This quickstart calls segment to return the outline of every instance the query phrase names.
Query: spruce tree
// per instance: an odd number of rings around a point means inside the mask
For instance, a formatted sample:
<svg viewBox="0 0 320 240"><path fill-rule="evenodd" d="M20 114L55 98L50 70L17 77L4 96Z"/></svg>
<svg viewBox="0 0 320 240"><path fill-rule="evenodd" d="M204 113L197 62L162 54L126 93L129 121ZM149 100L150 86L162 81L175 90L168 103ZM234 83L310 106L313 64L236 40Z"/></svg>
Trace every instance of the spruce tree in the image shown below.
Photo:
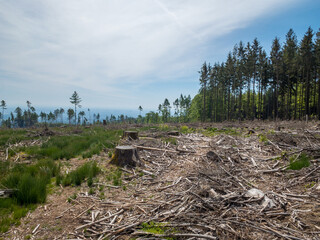
<svg viewBox="0 0 320 240"><path fill-rule="evenodd" d="M5 100L1 100L1 102L0 106L2 109L2 115L1 118L3 122L4 119L4 110L8 108L6 108L7 106Z"/></svg>
<svg viewBox="0 0 320 240"><path fill-rule="evenodd" d="M310 90L312 74L312 70L314 66L314 54L313 56L314 47L312 39L313 37L313 30L309 27L302 40L300 44L299 53L300 60L301 62L301 66L303 81L305 89L305 101L304 112L306 116L310 115Z"/></svg>
<svg viewBox="0 0 320 240"><path fill-rule="evenodd" d="M317 79L318 83L318 96L317 113L319 121L320 119L320 27L317 33L316 32L315 49L315 79Z"/></svg>
<svg viewBox="0 0 320 240"><path fill-rule="evenodd" d="M74 103L74 110L75 108L74 112L75 124L77 124L77 107L79 107L80 109L81 105L79 105L82 100L81 99L76 91L74 91L74 92L70 98L70 101L73 105Z"/></svg>
<svg viewBox="0 0 320 240"><path fill-rule="evenodd" d="M297 39L295 34L293 30L291 28L287 33L286 37L286 41L283 48L283 58L284 68L285 86L287 97L286 117L287 119L291 119L291 113L292 109L291 105L292 99L292 91L294 90L294 86L296 86L295 92L297 92ZM296 101L298 99L295 99L295 103Z"/></svg>
<svg viewBox="0 0 320 240"><path fill-rule="evenodd" d="M210 64L208 66L206 62L204 62L200 71L199 70L200 75L200 79L199 79L201 87L201 89L203 96L203 112L202 121L205 121L206 119L206 94L208 78L210 70L211 69Z"/></svg>
<svg viewBox="0 0 320 240"><path fill-rule="evenodd" d="M280 39L276 37L273 41L272 45L271 54L270 52L272 65L273 76L273 80L274 94L273 101L274 119L277 119L278 117L278 108L279 106L278 101L279 89L280 79L280 75L282 62L282 57L281 46L279 40Z"/></svg>

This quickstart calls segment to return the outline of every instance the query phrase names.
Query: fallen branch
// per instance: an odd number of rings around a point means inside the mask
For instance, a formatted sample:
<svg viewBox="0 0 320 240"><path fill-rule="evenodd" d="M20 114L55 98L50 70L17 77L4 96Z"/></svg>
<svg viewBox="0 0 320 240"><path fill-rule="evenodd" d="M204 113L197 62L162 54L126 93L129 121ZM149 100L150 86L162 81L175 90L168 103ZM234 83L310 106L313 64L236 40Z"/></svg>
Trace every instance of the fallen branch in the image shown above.
<svg viewBox="0 0 320 240"><path fill-rule="evenodd" d="M179 149L175 150L166 149L158 148L149 147L141 146L134 145L134 147L135 147L139 149L150 150L159 151L168 152L180 154L178 153L184 153L195 154L195 152L194 151L182 150Z"/></svg>
<svg viewBox="0 0 320 240"><path fill-rule="evenodd" d="M131 235L135 236L136 235L145 235L152 236L160 238L174 237L172 238L179 237L188 237L200 239L202 238L207 239L211 239L215 240L218 238L209 235L201 234L196 234L184 233L180 233L162 234L158 234L143 232L135 232Z"/></svg>
<svg viewBox="0 0 320 240"><path fill-rule="evenodd" d="M122 208L121 210L111 215L98 220L94 222L89 223L78 227L75 229L76 231L83 228L93 225L100 222L104 221L113 217L120 214L124 211Z"/></svg>
<svg viewBox="0 0 320 240"><path fill-rule="evenodd" d="M73 218L74 219L78 218L85 213L90 210L96 205L94 204L92 205L87 209L80 213L80 214Z"/></svg>

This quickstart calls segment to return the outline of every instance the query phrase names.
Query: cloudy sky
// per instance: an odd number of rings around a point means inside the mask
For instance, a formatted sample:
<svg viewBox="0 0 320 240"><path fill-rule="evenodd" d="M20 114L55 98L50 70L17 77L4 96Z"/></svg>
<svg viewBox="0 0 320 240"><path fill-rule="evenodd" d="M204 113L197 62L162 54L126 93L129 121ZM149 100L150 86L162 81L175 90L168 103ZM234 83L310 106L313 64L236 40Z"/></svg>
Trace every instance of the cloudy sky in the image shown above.
<svg viewBox="0 0 320 240"><path fill-rule="evenodd" d="M69 98L75 90L83 100L82 105L86 107L117 109L137 109L139 105L148 110L156 110L159 103L168 97L171 102L181 94L195 96L199 87L197 72L204 61L215 62L224 61L228 53L239 40L252 41L256 36L268 53L273 37L278 36L283 41L289 28L293 28L300 40L309 25L316 31L320 28L318 12L320 12L319 1L304 0L178 0L11 0L0 0L0 100L4 99L10 107L24 106L27 99L35 106L61 107L70 106Z"/></svg>

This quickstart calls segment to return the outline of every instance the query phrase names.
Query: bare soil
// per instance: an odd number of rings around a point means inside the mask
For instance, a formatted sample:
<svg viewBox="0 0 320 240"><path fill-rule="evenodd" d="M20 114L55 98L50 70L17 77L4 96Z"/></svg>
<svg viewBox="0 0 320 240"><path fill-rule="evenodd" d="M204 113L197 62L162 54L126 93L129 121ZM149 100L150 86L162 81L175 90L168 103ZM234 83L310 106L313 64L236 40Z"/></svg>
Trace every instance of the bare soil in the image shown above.
<svg viewBox="0 0 320 240"><path fill-rule="evenodd" d="M86 182L80 187L54 187L46 202L24 218L20 226L13 227L3 237L7 239L163 239L167 237L179 239L320 239L320 187L319 183L320 169L320 125L316 122L305 123L301 122L286 122L274 123L248 122L243 124L237 123L212 124L200 125L205 128L217 128L221 130L217 135L209 136L198 133L181 134L170 138L175 138L177 144L167 143L161 140L164 133L151 131L139 133L141 139L132 141L124 140L119 145L131 145L138 146L138 153L144 166L133 169L123 169L122 182L120 186L116 186L106 177L116 168L109 164L110 159L107 153L102 152L99 156L84 160L70 159L64 170L70 170L88 161L96 160L103 171L95 183L94 194L90 195ZM287 170L290 157L297 156L304 153L312 157L311 166L299 170ZM149 231L142 227L141 223L150 223L162 229L160 232ZM229 129L234 129L239 134L229 135ZM76 199L69 199L76 193ZM189 127L198 128L198 124Z"/></svg>

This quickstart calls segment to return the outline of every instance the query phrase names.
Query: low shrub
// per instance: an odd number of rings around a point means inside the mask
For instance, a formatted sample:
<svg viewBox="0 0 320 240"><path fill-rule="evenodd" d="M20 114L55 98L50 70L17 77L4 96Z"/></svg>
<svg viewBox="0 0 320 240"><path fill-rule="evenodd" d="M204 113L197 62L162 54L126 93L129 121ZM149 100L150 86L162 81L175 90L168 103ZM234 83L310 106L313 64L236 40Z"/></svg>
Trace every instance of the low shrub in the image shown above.
<svg viewBox="0 0 320 240"><path fill-rule="evenodd" d="M81 133L81 135L55 136L51 137L51 139L40 146L34 146L27 149L22 149L30 155L34 156L38 158L50 158L55 160L60 159L69 159L80 155L84 158L90 158L95 154L99 154L103 148L113 148L115 144L119 139L121 134L121 130L109 130L107 131L102 128L96 128L92 130L87 130Z"/></svg>
<svg viewBox="0 0 320 240"><path fill-rule="evenodd" d="M160 131L168 131L170 129L168 125L166 124L160 124L158 128Z"/></svg>
<svg viewBox="0 0 320 240"><path fill-rule="evenodd" d="M7 188L16 190L12 197L17 201L18 204L22 205L38 203L43 203L46 199L47 194L46 189L47 184L50 183L50 179L55 176L59 174L60 169L58 165L52 160L39 160L38 163L30 166L26 166L21 164L14 166L11 170L1 182L1 184Z"/></svg>
<svg viewBox="0 0 320 240"><path fill-rule="evenodd" d="M112 184L115 186L121 186L122 184L122 173L121 169L117 168L115 171L111 171L107 176L108 177L106 177L108 181L112 181Z"/></svg>
<svg viewBox="0 0 320 240"><path fill-rule="evenodd" d="M180 129L181 132L184 133L188 133L189 129L189 127L187 126L181 126Z"/></svg>
<svg viewBox="0 0 320 240"><path fill-rule="evenodd" d="M288 169L295 170L299 170L305 167L309 167L310 165L310 158L307 154L303 153L297 158L294 156L290 158L290 163Z"/></svg>
<svg viewBox="0 0 320 240"><path fill-rule="evenodd" d="M172 137L166 137L162 138L162 142L163 141L166 143L170 143L174 145L177 145L177 139Z"/></svg>
<svg viewBox="0 0 320 240"><path fill-rule="evenodd" d="M261 134L258 135L259 139L259 142L264 143L268 143L269 140L268 139L265 135Z"/></svg>
<svg viewBox="0 0 320 240"><path fill-rule="evenodd" d="M15 195L16 198L18 203L21 204L41 203L45 202L47 194L46 189L46 181L43 177L33 176L32 177L30 173L25 173L21 178L19 183L17 187L17 191Z"/></svg>
<svg viewBox="0 0 320 240"><path fill-rule="evenodd" d="M27 131L23 129L1 129L0 134L0 148L6 146L8 146L8 144L13 144L24 140L32 138L26 135ZM34 136L33 139L35 139Z"/></svg>
<svg viewBox="0 0 320 240"><path fill-rule="evenodd" d="M91 179L96 176L99 172L100 170L95 161L91 162L88 162L81 166L75 170L67 174L62 180L62 184L63 186L67 186L73 184L77 186L81 185L81 184L86 178Z"/></svg>

